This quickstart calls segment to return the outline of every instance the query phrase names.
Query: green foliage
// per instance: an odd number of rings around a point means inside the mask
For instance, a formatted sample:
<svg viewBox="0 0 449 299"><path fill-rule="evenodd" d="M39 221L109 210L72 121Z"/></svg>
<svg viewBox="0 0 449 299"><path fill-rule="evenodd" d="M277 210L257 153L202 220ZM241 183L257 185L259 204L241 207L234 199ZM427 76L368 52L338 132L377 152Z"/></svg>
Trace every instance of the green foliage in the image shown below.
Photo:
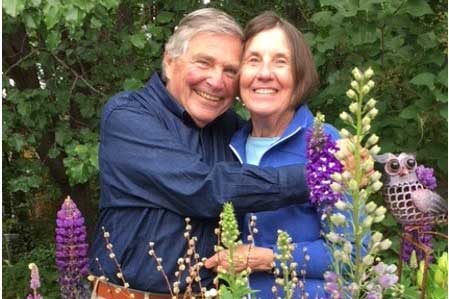
<svg viewBox="0 0 449 299"><path fill-rule="evenodd" d="M20 259L15 263L3 263L2 268L3 278L2 294L4 299L14 299L25 298L30 291L30 271L28 267L28 264L33 262L39 265L39 269L41 281L40 293L46 298L59 298L59 286L57 283L58 273L54 263L55 255L54 245L50 246L47 244L44 246L39 246L27 253L20 256Z"/></svg>

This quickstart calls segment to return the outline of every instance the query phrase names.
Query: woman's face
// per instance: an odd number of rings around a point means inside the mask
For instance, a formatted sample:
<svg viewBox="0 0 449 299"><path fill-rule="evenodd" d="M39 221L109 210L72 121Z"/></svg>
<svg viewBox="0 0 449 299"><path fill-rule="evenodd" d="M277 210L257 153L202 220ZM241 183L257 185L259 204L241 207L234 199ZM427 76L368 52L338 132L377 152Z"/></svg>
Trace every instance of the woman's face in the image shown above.
<svg viewBox="0 0 449 299"><path fill-rule="evenodd" d="M241 66L240 77L240 95L246 107L250 112L252 117L276 117L280 118L288 111L295 111L292 102L292 97L294 86L292 63L292 54L285 34L280 28L274 28L259 33L247 42L244 52Z"/></svg>

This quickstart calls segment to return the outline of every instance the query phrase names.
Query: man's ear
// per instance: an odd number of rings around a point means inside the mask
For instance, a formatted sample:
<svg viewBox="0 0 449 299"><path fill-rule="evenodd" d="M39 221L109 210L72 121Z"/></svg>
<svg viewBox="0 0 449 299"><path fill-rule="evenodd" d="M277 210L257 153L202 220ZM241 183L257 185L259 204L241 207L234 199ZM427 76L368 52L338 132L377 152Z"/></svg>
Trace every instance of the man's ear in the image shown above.
<svg viewBox="0 0 449 299"><path fill-rule="evenodd" d="M167 81L169 81L172 77L173 71L174 59L166 52L164 52L163 62L164 70L164 74Z"/></svg>

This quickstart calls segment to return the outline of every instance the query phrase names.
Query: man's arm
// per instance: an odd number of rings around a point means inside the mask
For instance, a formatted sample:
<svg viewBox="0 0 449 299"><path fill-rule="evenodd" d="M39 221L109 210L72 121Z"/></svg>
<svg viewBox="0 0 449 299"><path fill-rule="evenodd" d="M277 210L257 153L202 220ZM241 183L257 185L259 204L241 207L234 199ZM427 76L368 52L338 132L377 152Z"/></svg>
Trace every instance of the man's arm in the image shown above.
<svg viewBox="0 0 449 299"><path fill-rule="evenodd" d="M287 205L306 202L307 196L304 165L289 166L282 168L260 168L249 165L242 166L236 162L220 162L211 167L202 161L202 157L186 147L171 133L155 115L144 112L139 108L127 107L116 109L103 117L99 158L103 182L115 195L103 202L101 207L136 206L161 207L186 216L199 217L215 217L219 215L223 202L232 201L237 213L244 213L252 211L271 210Z"/></svg>

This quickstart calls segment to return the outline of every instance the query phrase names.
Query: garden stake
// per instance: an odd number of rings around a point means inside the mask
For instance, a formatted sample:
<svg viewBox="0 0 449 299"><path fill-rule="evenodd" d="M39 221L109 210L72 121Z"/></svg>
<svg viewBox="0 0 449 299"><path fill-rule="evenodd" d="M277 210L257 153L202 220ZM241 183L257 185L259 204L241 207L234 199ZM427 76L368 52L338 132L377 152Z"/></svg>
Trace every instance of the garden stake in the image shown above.
<svg viewBox="0 0 449 299"><path fill-rule="evenodd" d="M400 254L398 262L398 276L400 281L402 270L403 256L403 252L402 250L404 241L407 241L415 246L419 249L424 253L424 263L423 276L420 289L421 288L420 299L425 299L426 295L426 287L427 277L430 259L432 252L433 254L433 249L425 244L419 241L419 233L425 234L429 234L437 236L443 238L447 240L448 236L443 234L439 232L431 231L422 231L422 226L415 226L408 232L404 232L401 237L400 246ZM409 232L418 231L418 238L416 238Z"/></svg>

